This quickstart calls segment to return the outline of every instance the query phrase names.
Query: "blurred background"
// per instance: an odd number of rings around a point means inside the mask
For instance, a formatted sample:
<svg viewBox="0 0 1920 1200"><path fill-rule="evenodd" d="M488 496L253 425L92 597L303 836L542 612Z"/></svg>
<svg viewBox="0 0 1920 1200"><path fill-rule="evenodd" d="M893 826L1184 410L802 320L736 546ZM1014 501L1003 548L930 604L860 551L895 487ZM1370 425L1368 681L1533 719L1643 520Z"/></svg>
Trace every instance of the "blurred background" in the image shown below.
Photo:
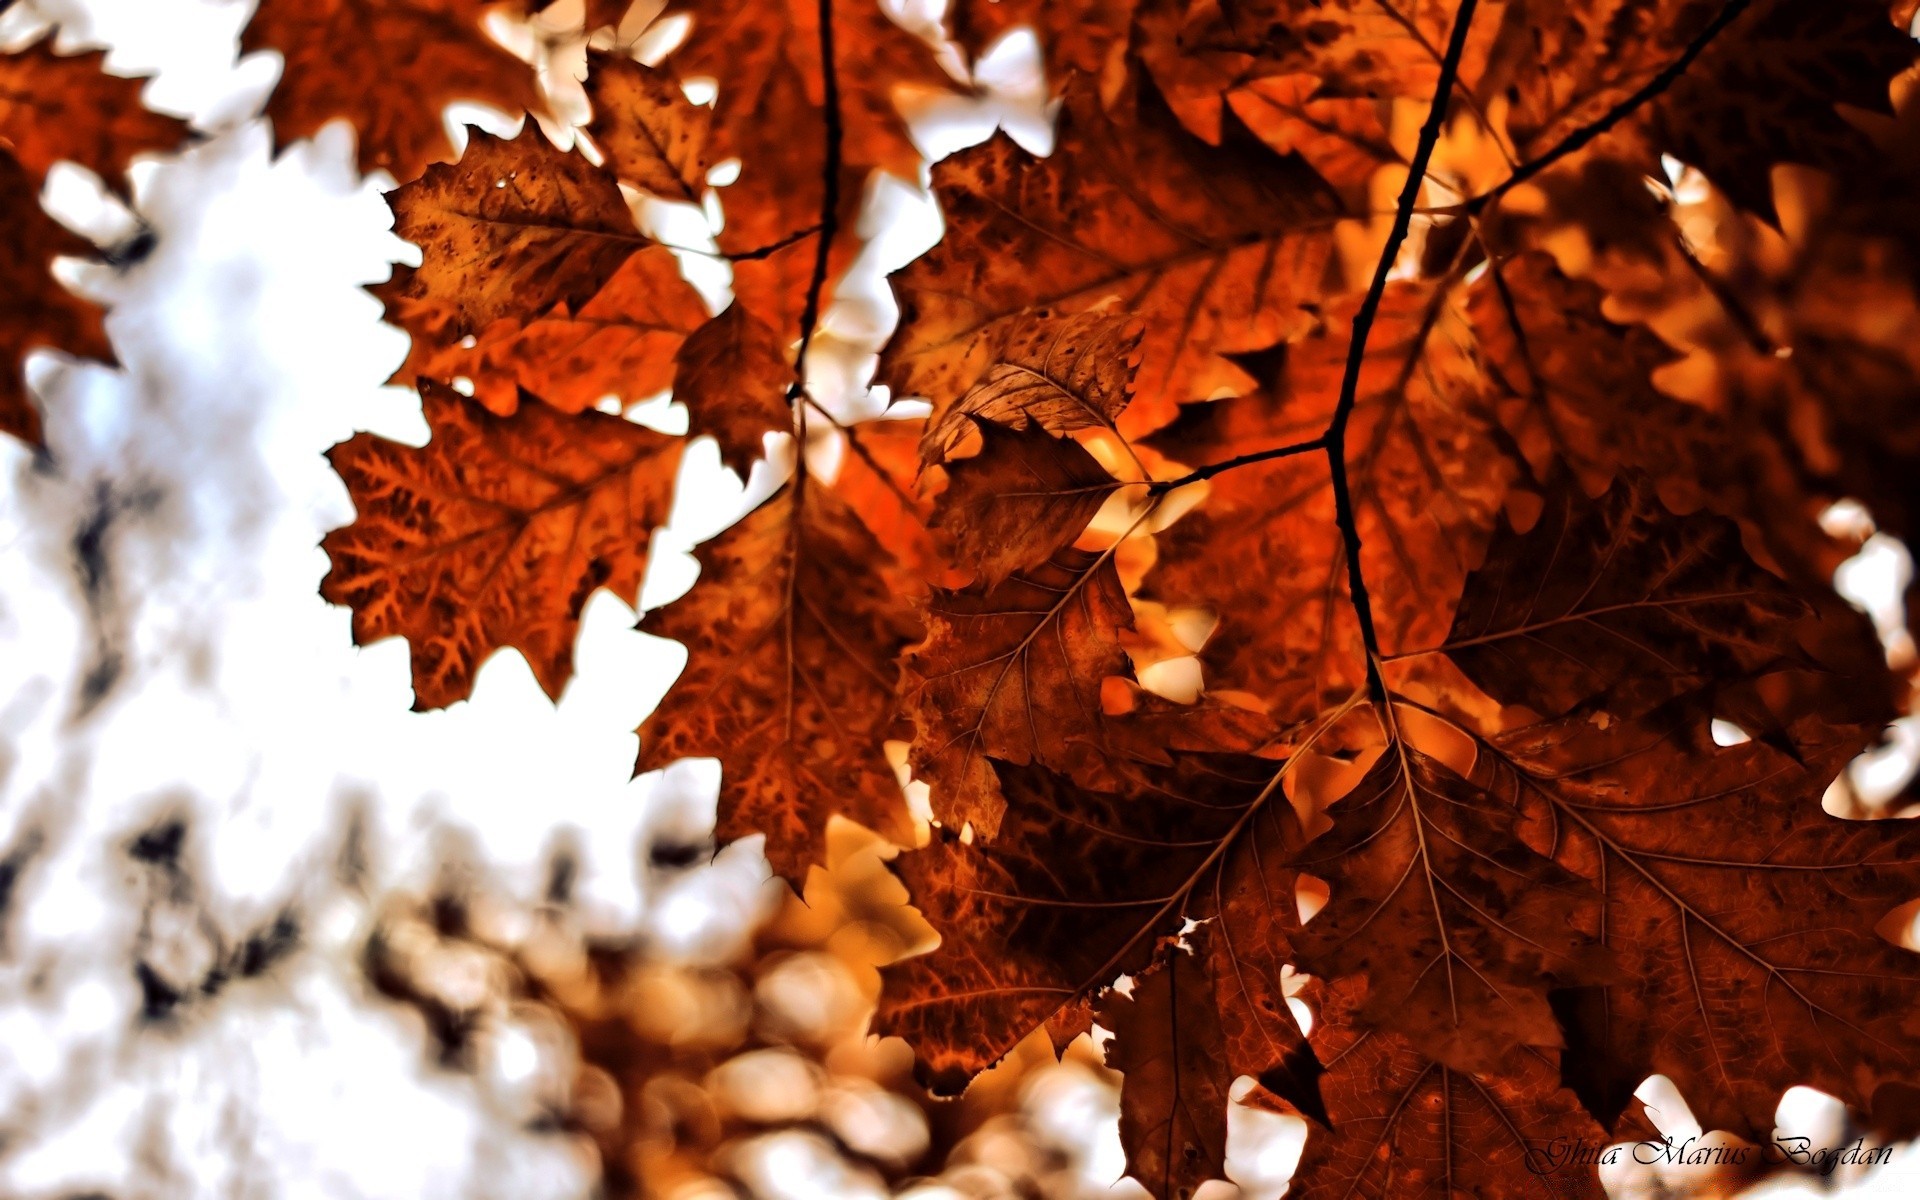
<svg viewBox="0 0 1920 1200"><path fill-rule="evenodd" d="M107 46L113 72L152 77L147 103L193 121L192 145L136 166L131 208L79 167L56 168L46 206L104 248L102 262L62 264L70 285L108 305L118 368L41 354L28 367L48 428L45 454L0 439L0 1198L60 1198L801 1197L1137 1197L1118 1148L1116 1080L1084 1037L1060 1058L1037 1037L957 1101L930 1102L911 1083L906 1046L865 1036L881 964L931 942L868 834L844 825L802 899L769 877L757 840L712 844L715 763L695 761L631 780L636 727L680 669L681 649L633 630L635 612L602 592L587 604L575 678L556 707L513 653L492 659L467 704L414 714L403 642L353 648L346 613L319 600L320 536L353 514L322 452L359 429L420 443L427 435L412 391L385 385L407 347L363 289L417 253L391 236L385 176L359 177L344 125L276 157L258 110L280 70L276 55L236 56L248 0L22 0L0 13L0 43L17 47L57 23L63 50ZM926 195L891 182L868 194L873 243L823 328L822 375L844 404L870 404L860 381L893 316L881 279L938 234ZM1039 151L1049 143L1036 46L1015 32L979 65L980 99L911 114L928 153L943 154L1003 126ZM691 451L673 523L657 542L643 603L670 600L693 581L691 545L728 524L774 473L738 480L705 443ZM1307 1131L1301 1121L1249 1109L1233 1113L1230 1171L1247 1197L1279 1195ZM561 101L581 69L580 0L561 0L530 24L499 23L501 41L543 67ZM1847 565L1846 588L1901 638L1907 551L1882 536ZM1898 803L1912 764L1895 749L1857 771L1846 804ZM1621 1196L1726 1194L1728 1181L1635 1169L1608 1178ZM1768 1194L1913 1194L1894 1180L1842 1173L1770 1181ZM1798 1089L1783 1102L1782 1125L1840 1141L1847 1117L1831 1100ZM698 248L709 234L695 210L649 214L661 238ZM1655 1079L1642 1092L1669 1133L1689 1126L1684 1101ZM690 252L688 276L724 304L725 268ZM634 420L685 429L665 398L629 408ZM509 115L458 108L448 122L511 130ZM618 31L633 40L651 17L642 0Z"/></svg>

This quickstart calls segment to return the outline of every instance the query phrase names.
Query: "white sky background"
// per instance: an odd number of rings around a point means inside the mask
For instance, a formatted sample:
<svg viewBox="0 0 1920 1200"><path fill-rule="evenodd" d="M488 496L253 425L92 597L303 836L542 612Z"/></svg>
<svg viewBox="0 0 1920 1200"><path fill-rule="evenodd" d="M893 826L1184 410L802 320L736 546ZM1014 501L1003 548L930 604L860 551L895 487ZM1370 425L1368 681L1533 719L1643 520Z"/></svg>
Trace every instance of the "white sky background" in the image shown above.
<svg viewBox="0 0 1920 1200"><path fill-rule="evenodd" d="M384 177L359 178L344 126L273 161L267 126L251 117L278 72L272 55L234 63L244 0L24 0L0 22L0 37L54 17L68 29L63 46L111 45L114 70L153 75L148 104L194 118L202 143L137 170L136 207L156 236L153 251L128 269L88 267L74 276L107 303L120 369L39 356L31 371L46 413L47 457L0 438L0 1197L551 1198L585 1195L592 1173L561 1139L527 1130L540 1082L524 1071L465 1077L432 1069L419 1021L370 995L355 960L378 896L469 868L531 905L543 894L556 849L578 856L576 894L589 932L639 932L664 955L723 956L773 894L752 841L723 851L711 866L658 878L645 867L649 834L696 843L711 830L711 763L629 782L637 725L677 673L681 650L633 631L634 612L602 592L587 605L573 683L554 707L517 654L495 656L468 702L434 714L412 714L405 643L352 648L346 611L320 601L321 534L352 519L347 495L321 453L361 429L419 443L426 435L416 396L384 385L407 345L363 289L411 251L391 236ZM656 541L655 603L692 582L687 546L738 512L740 487L706 443L695 446L674 529ZM1018 51L997 64L1007 84L986 106L948 118L939 149L985 136L997 117L1044 145ZM79 170L63 170L49 186L56 208L113 242L135 228ZM928 210L900 189L891 210L906 217L864 265L870 283L930 237ZM263 973L207 987L286 916L298 933L294 950ZM1057 1120L1102 1133L1088 1171L1118 1175L1110 1116L1059 1102ZM1241 1178L1278 1180L1236 1126ZM890 317L883 302L843 312L847 333ZM154 987L182 997L163 1022L142 1019ZM177 856L130 851L178 827Z"/></svg>

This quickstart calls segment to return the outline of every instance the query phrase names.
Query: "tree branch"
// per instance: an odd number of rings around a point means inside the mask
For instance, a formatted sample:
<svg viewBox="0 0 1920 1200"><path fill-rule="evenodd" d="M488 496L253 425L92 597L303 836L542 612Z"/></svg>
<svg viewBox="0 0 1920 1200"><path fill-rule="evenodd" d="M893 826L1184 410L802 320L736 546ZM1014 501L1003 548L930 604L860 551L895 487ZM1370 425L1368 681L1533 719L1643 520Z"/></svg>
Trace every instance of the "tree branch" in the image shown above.
<svg viewBox="0 0 1920 1200"><path fill-rule="evenodd" d="M1465 202L1465 212L1476 215L1511 190L1571 155L1657 97L1673 84L1716 37L1746 10L1751 0L1728 0L1713 20L1694 37L1680 55L1645 84L1593 122L1574 131L1545 153L1523 165L1493 190Z"/></svg>
<svg viewBox="0 0 1920 1200"><path fill-rule="evenodd" d="M843 131L834 44L834 0L818 0L819 50L824 83L823 122L822 206L818 230L819 242L800 320L800 338L794 366L794 378L786 398L791 406L805 394L805 371L807 358L820 314L822 297L829 272L831 251L838 229Z"/></svg>
<svg viewBox="0 0 1920 1200"><path fill-rule="evenodd" d="M1346 555L1350 600L1361 631L1366 658L1366 675L1369 694L1376 703L1384 703L1387 694L1379 670L1379 643L1361 565L1361 543L1345 464L1346 430L1355 406L1368 338L1379 309L1389 277L1408 232L1428 166L1446 118L1449 102L1478 0L1461 0L1435 87L1435 94L1409 167L1408 176L1397 203L1394 221L1369 287L1352 322L1348 356L1335 411L1323 438L1336 503L1336 516Z"/></svg>

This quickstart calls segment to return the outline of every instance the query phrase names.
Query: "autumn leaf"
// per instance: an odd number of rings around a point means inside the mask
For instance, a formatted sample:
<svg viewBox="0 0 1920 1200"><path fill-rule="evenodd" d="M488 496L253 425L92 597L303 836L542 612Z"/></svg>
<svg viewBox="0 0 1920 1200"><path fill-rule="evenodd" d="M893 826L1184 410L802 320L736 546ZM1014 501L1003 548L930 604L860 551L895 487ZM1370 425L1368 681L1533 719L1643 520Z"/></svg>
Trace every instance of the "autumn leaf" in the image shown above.
<svg viewBox="0 0 1920 1200"><path fill-rule="evenodd" d="M444 315L443 339L477 336L500 320L528 321L561 303L578 312L648 240L637 231L629 208L612 177L579 155L556 149L531 123L516 139L502 139L475 128L458 164L438 164L389 195L397 235L422 247L422 266L396 278L387 295L390 306L397 301L429 307Z"/></svg>
<svg viewBox="0 0 1920 1200"><path fill-rule="evenodd" d="M1565 481L1550 492L1538 520L1523 533L1504 527L1489 545L1485 564L1467 580L1444 651L1488 695L1555 716L1592 697L1604 696L1608 708L1629 716L1716 679L1739 678L1806 661L1792 633L1793 623L1810 612L1810 605L1783 581L1761 569L1746 555L1733 522L1704 513L1679 518L1667 512L1646 482L1625 477L1595 501Z"/></svg>
<svg viewBox="0 0 1920 1200"><path fill-rule="evenodd" d="M262 0L240 38L241 53L275 50L285 59L281 77L264 109L274 126L277 147L312 136L331 120L345 119L355 127L361 171L386 170L402 183L419 177L430 164L454 157L443 123L443 110L454 101L476 101L511 114L542 108L532 69L487 36L482 23L487 13L503 7L489 0Z"/></svg>
<svg viewBox="0 0 1920 1200"><path fill-rule="evenodd" d="M1171 942L1163 946L1154 964L1134 977L1131 994L1110 993L1099 1010L1100 1024L1114 1033L1104 1050L1108 1066L1124 1073L1120 1122L1121 1143L1130 1149L1127 1172L1158 1199L1192 1196L1205 1181L1225 1177L1227 1095L1233 1080L1224 1062L1224 1039L1207 972L1202 928L1192 950Z"/></svg>
<svg viewBox="0 0 1920 1200"><path fill-rule="evenodd" d="M99 309L65 289L50 273L55 257L91 255L94 247L49 217L40 206L39 188L28 171L0 149L0 369L0 430L36 446L42 439L41 417L22 375L26 357L37 349L55 350L111 363L115 360Z"/></svg>
<svg viewBox="0 0 1920 1200"><path fill-rule="evenodd" d="M1889 87L1915 60L1914 46L1883 5L1871 3L1816 4L1798 0L1735 0L1718 4L1665 1L1621 8L1513 4L1486 82L1511 102L1507 123L1521 160L1536 159L1585 130L1627 118L1613 152L1651 169L1662 152L1701 169L1740 205L1770 221L1776 217L1770 170L1777 163L1803 163L1842 175L1874 168L1871 141L1838 109L1889 112Z"/></svg>
<svg viewBox="0 0 1920 1200"><path fill-rule="evenodd" d="M833 63L822 54L821 6L809 0L765 4L752 0L675 0L664 15L691 17L691 29L664 65L682 78L720 79L707 146L713 159L738 159L739 177L720 191L726 220L719 236L720 250L736 259L736 294L783 335L797 337L803 295L811 288L819 240L828 220L840 234L831 248L830 280L842 275L857 249L855 216L865 177L878 168L906 180L917 179L921 160L894 99L898 91L951 92L957 83L939 64L932 44L896 23L875 0L834 0L830 5ZM826 151L831 130L834 162Z"/></svg>
<svg viewBox="0 0 1920 1200"><path fill-rule="evenodd" d="M1106 1065L1122 1072L1120 1138L1128 1154L1128 1173L1157 1198L1190 1197L1209 1179L1224 1179L1229 1092L1240 1073L1258 1073L1265 1093L1253 1093L1265 1105L1277 1100L1325 1125L1318 1085L1321 1067L1289 1014L1235 1005L1245 999L1243 970L1214 945L1220 935L1212 924L1196 926L1175 941L1164 942L1154 963L1134 977L1130 995L1108 991L1099 1008L1099 1023L1113 1033L1106 1046ZM1250 1060L1242 1043L1251 1032L1259 1045ZM1267 1064L1256 1072L1246 1071L1249 1062ZM1259 981L1278 991L1278 978Z"/></svg>
<svg viewBox="0 0 1920 1200"><path fill-rule="evenodd" d="M666 522L683 441L595 411L565 416L528 397L511 417L500 417L442 384L423 383L420 393L432 440L418 448L364 433L338 446L328 455L357 506L356 521L329 534L323 544L333 566L320 587L325 599L352 607L355 644L403 635L410 643L416 710L439 708L469 697L480 666L499 648L519 649L548 696L556 698L572 673L573 646L582 609L591 592L604 587L631 605L637 603L651 531Z"/></svg>
<svg viewBox="0 0 1920 1200"><path fill-rule="evenodd" d="M148 110L141 100L146 81L106 73L104 51L56 54L51 33L22 49L0 55L0 145L35 181L44 180L53 163L66 159L86 167L124 195L127 187L125 168L135 155L177 148L188 132L185 121Z"/></svg>
<svg viewBox="0 0 1920 1200"><path fill-rule="evenodd" d="M624 181L663 198L697 204L705 185L709 161L705 150L713 109L692 103L672 77L633 60L595 52L591 54L585 87L595 115L586 129L605 156L608 167Z"/></svg>
<svg viewBox="0 0 1920 1200"><path fill-rule="evenodd" d="M706 322L706 309L698 293L683 278L673 253L658 245L642 245L623 262L594 296L576 309L566 300L531 318L503 316L472 337L457 335L457 309L466 294L458 289L423 295L413 281L418 269L399 264L389 281L369 289L386 305L386 319L411 334L410 350L391 381L409 384L422 377L444 382L466 380L475 398L498 415L512 415L524 390L538 395L551 406L567 412L582 412L609 396L632 402L661 393L674 383L674 358L684 340Z"/></svg>
<svg viewBox="0 0 1920 1200"><path fill-rule="evenodd" d="M798 885L810 864L822 861L827 820L837 811L901 845L915 841L902 792L882 745L894 733L896 657L918 632L905 599L889 590L881 570L887 555L848 506L826 488L802 477L697 551L702 573L689 594L645 616L641 630L688 646L688 666L640 730L639 771L652 770L684 757L717 757L722 777L717 836L725 840L765 831L767 856L776 873Z"/></svg>
<svg viewBox="0 0 1920 1200"><path fill-rule="evenodd" d="M1013 575L997 585L935 591L927 608L927 636L904 660L903 695L915 725L914 773L933 787L935 815L955 827L971 822L983 836L994 837L1004 805L990 760L1022 765L1035 762L1065 772L1101 742L1107 724L1100 697L1103 679L1131 676L1131 666L1118 637L1133 619L1110 553L1065 549L1034 570Z"/></svg>
<svg viewBox="0 0 1920 1200"><path fill-rule="evenodd" d="M1368 1003L1365 988L1354 980L1308 992L1317 1012L1311 1046L1326 1069L1320 1081L1331 1128L1311 1130L1288 1193L1313 1200L1335 1197L1369 1200L1449 1200L1462 1194L1494 1200L1599 1200L1606 1195L1589 1165L1566 1161L1569 1149L1604 1147L1610 1139L1558 1079L1550 1052L1524 1049L1507 1056L1497 1071L1466 1073L1423 1057L1402 1039L1355 1022L1354 1012Z"/></svg>
<svg viewBox="0 0 1920 1200"><path fill-rule="evenodd" d="M1013 327L1031 307L1044 307L1065 314L1117 309L1145 320L1136 401L1128 413L1131 431L1152 429L1172 418L1176 405L1247 387L1249 378L1222 355L1268 347L1305 329L1331 250L1330 228L1337 204L1305 165L1275 156L1248 136L1213 148L1189 139L1146 99L1136 120L1122 125L1083 91L1067 98L1052 155L1038 159L1004 135L936 164L933 186L949 231L937 247L892 276L901 311L900 325L883 353L877 378L901 395L928 396L941 411L973 387L997 361Z"/></svg>
<svg viewBox="0 0 1920 1200"><path fill-rule="evenodd" d="M1525 845L1514 832L1514 812L1434 759L1395 738L1354 791L1331 806L1333 829L1303 848L1295 864L1331 885L1333 899L1299 936L1300 964L1314 975L1366 977L1368 1001L1356 1016L1370 1025L1401 1034L1428 1056L1469 1072L1493 1070L1519 1046L1557 1047L1562 1040L1546 995L1549 986L1603 982L1613 974L1605 955L1577 928L1573 915L1589 891L1576 877Z"/></svg>
<svg viewBox="0 0 1920 1200"><path fill-rule="evenodd" d="M788 393L793 374L785 348L776 333L737 302L689 336L676 353L674 395L689 407L690 430L694 435L711 434L719 443L722 461L745 478L755 460L761 456L766 433L792 431L793 421Z"/></svg>
<svg viewBox="0 0 1920 1200"><path fill-rule="evenodd" d="M1033 425L1016 431L975 417L982 442L979 454L948 464L949 485L936 504L932 524L950 537L956 563L975 572L982 587L993 589L1015 572L1038 570L1077 538L1119 483L1080 445Z"/></svg>
<svg viewBox="0 0 1920 1200"><path fill-rule="evenodd" d="M1232 903L1259 909L1245 933L1256 956L1270 945L1255 938L1266 900L1278 895L1290 912L1293 886L1284 861L1299 835L1290 807L1274 801L1279 762L1245 755L1199 755L1143 769L1134 785L1123 790L1086 789L1041 765L988 764L1007 803L994 839L964 836L955 825L937 828L931 844L894 862L914 902L942 934L938 948L889 967L873 1029L879 1034L904 1036L915 1048L923 1077L939 1091L954 1092L1063 1009L1151 962L1159 938L1179 932L1183 914L1199 920ZM1243 963L1260 1006L1241 1010L1242 1020L1276 1021L1270 1044L1281 1053L1248 1073L1276 1066L1297 1029L1282 999L1277 969L1260 976L1262 957Z"/></svg>
<svg viewBox="0 0 1920 1200"><path fill-rule="evenodd" d="M1806 718L1791 725L1792 755L1757 740L1722 748L1709 735L1709 713L1690 700L1627 723L1587 710L1490 738L1482 761L1488 785L1525 816L1533 844L1591 882L1603 901L1588 923L1622 965L1628 982L1559 997L1567 1035L1566 1078L1598 1118L1611 1124L1639 1079L1658 1071L1675 1080L1701 1124L1756 1138L1769 1137L1780 1093L1796 1083L1819 1088L1865 1111L1879 1082L1912 1077L1920 1064L1920 1026L1910 1016L1920 959L1875 931L1892 909L1920 896L1920 831L1906 821L1844 821L1821 810L1821 794L1850 758L1873 741L1878 730Z"/></svg>
<svg viewBox="0 0 1920 1200"><path fill-rule="evenodd" d="M1041 313L1023 315L1006 324L993 362L980 381L929 425L922 457L927 466L945 460L973 431L976 418L1019 431L1034 426L1058 434L1093 428L1114 429L1117 418L1131 400L1133 379L1139 364L1140 329L1130 319L1089 313L1062 317Z"/></svg>

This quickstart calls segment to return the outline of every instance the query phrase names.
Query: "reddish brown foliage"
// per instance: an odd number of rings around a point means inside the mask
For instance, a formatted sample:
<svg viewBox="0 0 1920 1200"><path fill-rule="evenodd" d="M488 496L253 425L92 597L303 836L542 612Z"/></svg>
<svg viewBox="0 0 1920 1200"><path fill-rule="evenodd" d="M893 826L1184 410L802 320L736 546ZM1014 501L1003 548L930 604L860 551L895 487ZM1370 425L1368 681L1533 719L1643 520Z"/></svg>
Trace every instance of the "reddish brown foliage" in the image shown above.
<svg viewBox="0 0 1920 1200"><path fill-rule="evenodd" d="M650 530L667 518L682 442L590 408L672 389L731 469L773 471L770 495L698 551L700 579L641 626L686 644L689 665L640 732L642 770L693 754L721 760L720 837L764 833L773 868L798 885L840 813L902 846L895 868L941 942L888 969L874 1028L909 1039L928 1082L958 1090L1034 1031L1113 1030L1131 1169L1157 1196L1186 1195L1223 1170L1228 1089L1313 1123L1294 1191L1301 1196L1538 1195L1541 1146L1640 1133L1629 1096L1649 1072L1670 1075L1707 1125L1764 1136L1783 1088L1812 1083L1864 1111L1920 1077L1920 966L1877 928L1920 889L1920 838L1898 820L1843 821L1821 808L1827 786L1897 711L1911 651L1888 654L1828 581L1850 549L1818 524L1825 505L1858 495L1891 533L1919 536L1920 258L1920 117L1912 43L1876 0L1417 0L957 2L943 47L867 0L674 2L688 29L649 66L600 49L588 56L586 146L475 135L458 163L437 166L439 105L456 95L531 107L525 68L482 36L478 2L271 2L246 37L293 53L270 110L286 139L340 114L360 125L364 162L419 176L393 194L397 228L423 255L378 291L412 343L435 438L420 451L360 437L335 452L361 516L329 539L328 595L353 605L357 637L408 636L421 706L462 698L487 654L515 645L557 692L585 597L602 585L635 602ZM998 135L931 166L944 235L892 278L900 313L875 378L931 415L855 422L817 389L821 321L871 231L860 200L875 171L913 180L924 167L901 102L969 90L946 68L1023 23L1036 29L1059 108L1050 155ZM637 196L714 208L736 299L714 318L637 221ZM97 327L59 305L35 323L6 314L0 338L100 352ZM911 820L887 743L931 791L931 826ZM57 247L45 229L0 268L31 282ZM1590 1172L1554 1174L1555 1194L1594 1194ZM150 144L138 123L100 163ZM712 108L688 100L692 80L718 85ZM1716 717L1751 739L1718 745Z"/></svg>

